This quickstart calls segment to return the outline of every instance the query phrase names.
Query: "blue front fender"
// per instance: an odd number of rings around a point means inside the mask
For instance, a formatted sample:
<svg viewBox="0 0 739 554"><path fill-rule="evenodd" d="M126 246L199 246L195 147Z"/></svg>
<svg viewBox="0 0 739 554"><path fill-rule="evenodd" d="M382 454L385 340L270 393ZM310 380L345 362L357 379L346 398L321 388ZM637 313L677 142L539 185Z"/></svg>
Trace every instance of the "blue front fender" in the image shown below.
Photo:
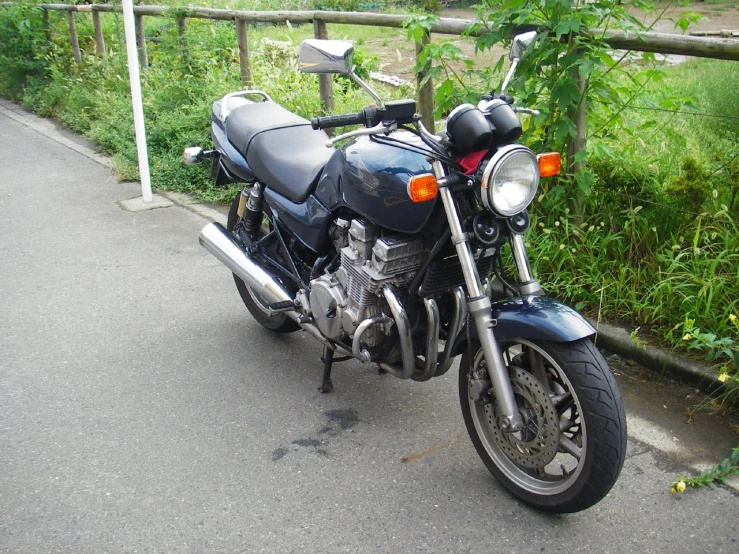
<svg viewBox="0 0 739 554"><path fill-rule="evenodd" d="M594 335L596 331L585 318L573 309L566 305L547 297L533 297L529 298L518 298L492 303L492 315L497 323L494 329L496 339L517 338L555 342L569 342ZM461 354L465 347L467 339L467 330L465 325L456 339L453 355ZM473 339L477 338L477 328L472 324L469 336Z"/></svg>

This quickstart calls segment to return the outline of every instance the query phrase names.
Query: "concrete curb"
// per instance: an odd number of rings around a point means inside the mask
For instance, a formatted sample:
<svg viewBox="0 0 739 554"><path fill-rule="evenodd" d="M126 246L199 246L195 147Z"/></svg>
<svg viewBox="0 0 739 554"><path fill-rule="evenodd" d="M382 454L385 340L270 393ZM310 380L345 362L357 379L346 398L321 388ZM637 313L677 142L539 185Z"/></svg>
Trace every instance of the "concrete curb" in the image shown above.
<svg viewBox="0 0 739 554"><path fill-rule="evenodd" d="M598 330L596 343L603 348L621 356L632 359L651 370L689 382L709 392L713 391L721 387L717 372L704 365L674 355L654 346L640 346L633 342L628 331L620 327L605 323L597 323L591 320L591 324ZM112 168L112 160L109 156L101 154L86 146L77 143L60 134L50 122L20 108L16 110L7 109L7 105L15 105L6 100L0 98L0 113L30 128L108 168ZM157 193L165 197L178 206L194 213L207 220L218 222L225 225L226 216L211 207L194 201L191 196L177 192L157 190Z"/></svg>
<svg viewBox="0 0 739 554"><path fill-rule="evenodd" d="M649 345L639 345L632 340L629 331L619 326L590 320L591 324L597 329L596 344L604 349L624 357L631 359L648 368L661 374L681 379L699 387L707 392L711 392L721 387L721 383L718 379L718 372L703 364L698 363L683 357L676 356L660 348Z"/></svg>
<svg viewBox="0 0 739 554"><path fill-rule="evenodd" d="M15 110L11 110L6 107L10 102L4 101L0 106L0 114L12 119L69 148L85 156L99 164L109 168L113 167L112 159L108 156L97 152L83 145L77 143L64 136L58 132L52 123L45 119L25 111Z"/></svg>

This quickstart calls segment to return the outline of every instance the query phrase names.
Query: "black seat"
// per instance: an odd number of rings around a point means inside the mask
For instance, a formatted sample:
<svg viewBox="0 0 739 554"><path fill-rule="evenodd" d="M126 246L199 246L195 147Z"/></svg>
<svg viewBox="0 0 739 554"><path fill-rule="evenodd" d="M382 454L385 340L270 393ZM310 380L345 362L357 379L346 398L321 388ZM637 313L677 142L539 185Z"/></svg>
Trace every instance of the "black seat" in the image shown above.
<svg viewBox="0 0 739 554"><path fill-rule="evenodd" d="M289 111L277 104L269 102L261 102L238 107L228 114L225 124L226 137L245 157L254 174L263 184L293 201L299 203L303 202L312 191L324 167L335 150L324 146L329 137L322 131L312 130L309 121Z"/></svg>

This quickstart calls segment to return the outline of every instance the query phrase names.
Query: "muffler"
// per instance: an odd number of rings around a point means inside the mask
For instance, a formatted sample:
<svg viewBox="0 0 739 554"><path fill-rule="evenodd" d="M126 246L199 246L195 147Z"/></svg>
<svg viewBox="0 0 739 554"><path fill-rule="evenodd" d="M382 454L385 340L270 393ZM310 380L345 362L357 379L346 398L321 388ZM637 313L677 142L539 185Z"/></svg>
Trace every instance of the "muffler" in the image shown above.
<svg viewBox="0 0 739 554"><path fill-rule="evenodd" d="M273 305L279 303L293 303L294 299L267 271L252 261L249 257L237 244L229 232L220 223L210 223L201 230L199 237L200 244L236 275L244 281L248 287L268 305Z"/></svg>

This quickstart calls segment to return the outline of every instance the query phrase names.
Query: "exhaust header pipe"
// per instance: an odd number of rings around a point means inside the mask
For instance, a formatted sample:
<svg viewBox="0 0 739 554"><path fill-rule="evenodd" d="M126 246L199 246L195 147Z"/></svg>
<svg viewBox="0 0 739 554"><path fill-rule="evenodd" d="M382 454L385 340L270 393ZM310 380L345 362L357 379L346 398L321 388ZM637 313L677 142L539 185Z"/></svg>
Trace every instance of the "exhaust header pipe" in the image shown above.
<svg viewBox="0 0 739 554"><path fill-rule="evenodd" d="M241 279L245 282L251 290L268 304L273 304L283 302L293 302L294 298L264 269L252 261L238 245L228 231L218 223L210 223L201 230L199 237L200 244Z"/></svg>

